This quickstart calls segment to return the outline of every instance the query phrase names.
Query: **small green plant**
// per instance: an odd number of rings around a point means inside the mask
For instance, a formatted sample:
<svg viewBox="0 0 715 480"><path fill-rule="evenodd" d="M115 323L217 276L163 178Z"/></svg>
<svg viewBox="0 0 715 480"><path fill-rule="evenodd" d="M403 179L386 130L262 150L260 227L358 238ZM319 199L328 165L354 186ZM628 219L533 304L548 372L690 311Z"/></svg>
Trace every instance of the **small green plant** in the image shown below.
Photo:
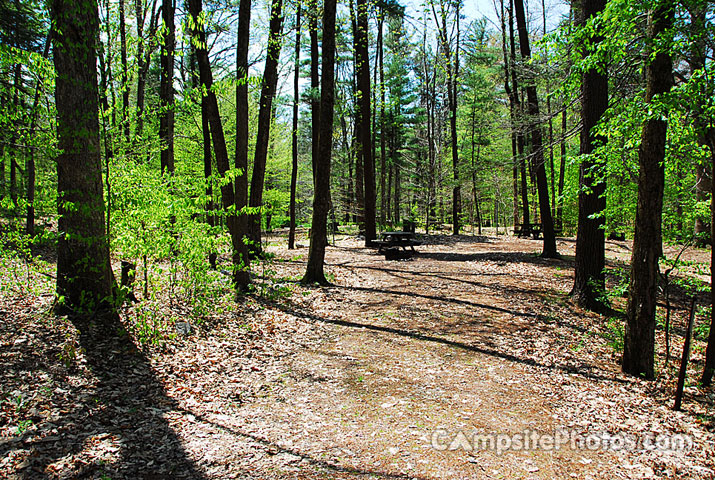
<svg viewBox="0 0 715 480"><path fill-rule="evenodd" d="M606 331L603 337L608 340L608 344L616 354L623 352L624 344L624 338L625 328L623 322L615 317L611 317L607 320L606 327Z"/></svg>
<svg viewBox="0 0 715 480"><path fill-rule="evenodd" d="M33 421L29 419L25 420L19 421L16 429L16 435L20 436L21 435L29 428L33 425Z"/></svg>

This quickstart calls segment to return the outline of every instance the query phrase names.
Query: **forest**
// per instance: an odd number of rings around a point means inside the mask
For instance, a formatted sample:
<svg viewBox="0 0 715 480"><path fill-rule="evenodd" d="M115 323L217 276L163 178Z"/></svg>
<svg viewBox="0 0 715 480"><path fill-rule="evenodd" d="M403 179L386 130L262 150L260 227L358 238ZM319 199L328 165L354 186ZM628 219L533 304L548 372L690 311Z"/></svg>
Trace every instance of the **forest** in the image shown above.
<svg viewBox="0 0 715 480"><path fill-rule="evenodd" d="M0 477L34 478L715 478L715 394L711 387L715 366L715 249L715 3L703 0L420 0L47 0L0 0L0 375Z"/></svg>

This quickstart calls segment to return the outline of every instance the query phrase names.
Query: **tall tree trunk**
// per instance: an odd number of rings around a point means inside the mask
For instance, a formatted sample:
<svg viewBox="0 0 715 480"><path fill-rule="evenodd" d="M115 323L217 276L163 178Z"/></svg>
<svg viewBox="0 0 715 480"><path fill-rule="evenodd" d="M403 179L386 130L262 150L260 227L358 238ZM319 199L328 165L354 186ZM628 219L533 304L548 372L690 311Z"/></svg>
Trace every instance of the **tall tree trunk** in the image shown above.
<svg viewBox="0 0 715 480"><path fill-rule="evenodd" d="M444 3L440 3L441 9L439 18L433 3L432 10L438 29L438 34L442 51L445 58L446 67L448 100L450 127L450 139L453 176L452 199L452 213L453 235L459 234L460 228L461 200L461 191L459 179L457 123L457 93L458 89L457 82L459 63L459 30L460 2L455 3L456 13L455 11L457 39L455 48L453 53L448 36L447 12Z"/></svg>
<svg viewBox="0 0 715 480"><path fill-rule="evenodd" d="M654 352L655 322L659 261L662 251L662 235L661 228L664 185L664 165L667 125L667 119L651 118L644 123L639 151L639 174L635 232L632 252L629 294L626 312L626 323L622 367L624 372L650 379L654 378ZM652 103L654 96L669 92L672 86L672 58L660 45L646 68L646 103ZM675 6L671 2L660 0L650 13L648 24L648 42L652 49L653 42L662 45L662 37L673 26Z"/></svg>
<svg viewBox="0 0 715 480"><path fill-rule="evenodd" d="M95 1L53 0L50 4L56 78L55 100L57 109L57 128L59 153L57 160L59 231L57 270L57 292L62 307L78 314L92 314L92 321L97 320L105 333L115 335L120 327L113 299L113 275L110 264L109 247L104 224L104 208L100 153L98 93L95 44L98 34L98 9ZM85 334L90 326L90 315L75 317L76 326Z"/></svg>
<svg viewBox="0 0 715 480"><path fill-rule="evenodd" d="M290 223L288 241L288 249L295 249L296 209L296 197L298 166L298 118L299 96L300 64L301 12L301 5L299 0L296 6L296 30L295 49L294 72L294 91L292 129L292 159L290 189L290 202L289 211Z"/></svg>
<svg viewBox="0 0 715 480"><path fill-rule="evenodd" d="M129 104L129 78L127 54L126 28L125 9L125 0L119 0L119 19L120 41L120 54L122 70L120 85L122 96L121 125L127 144L130 139Z"/></svg>
<svg viewBox="0 0 715 480"><path fill-rule="evenodd" d="M10 160L10 196L14 211L18 206L18 189L17 170L18 164L17 160L20 154L20 149L15 146L12 150L12 154ZM21 110L20 92L22 88L22 65L17 63L14 67L13 94L13 105L16 112ZM16 144L18 139L17 129L13 129L11 144Z"/></svg>
<svg viewBox="0 0 715 480"><path fill-rule="evenodd" d="M318 17L319 13L318 0L311 0L309 19L310 44L311 64L311 111L312 121L311 128L312 132L311 145L311 157L313 181L315 187L316 175L316 165L319 159L320 110L321 102L319 70L320 62L318 42ZM352 12L352 1L350 1L350 7Z"/></svg>
<svg viewBox="0 0 715 480"><path fill-rule="evenodd" d="M237 214L236 224L238 239L236 243L234 254L236 256L235 263L242 267L242 272L236 277L237 287L241 290L246 290L250 282L250 260L249 249L245 239L248 233L249 225L249 219L245 210L248 205L248 155L249 133L248 81L249 77L248 56L250 37L251 0L241 0L239 4L239 17L238 22L236 64L237 68L236 91L236 125L235 166L238 172L235 182L235 206Z"/></svg>
<svg viewBox="0 0 715 480"><path fill-rule="evenodd" d="M150 65L153 51L152 44L152 40L156 34L158 19L158 15L156 11L156 0L153 0L152 6L150 12L145 2L147 0L135 0L135 5L138 41L136 59L137 57L137 80L136 103L137 115L135 133L135 142L140 141L143 133L143 121L145 100L146 80ZM146 38L151 39L147 45L144 36L143 27L148 14L150 23ZM172 11L171 15L172 27L173 27L173 3L162 0L162 10L169 7ZM170 33L172 37L172 68L173 66L173 40L174 33L172 28Z"/></svg>
<svg viewBox="0 0 715 480"><path fill-rule="evenodd" d="M35 150L35 146L31 144L26 161L27 187L26 233L32 237L35 232L35 227L34 223L35 217L35 210L34 206L36 185ZM42 83L38 81L35 87L35 92L31 112L31 120L28 135L28 139L33 139L37 124L38 110ZM51 31L46 38L43 50L43 59L48 57L51 40ZM106 103L106 94L104 97Z"/></svg>
<svg viewBox="0 0 715 480"><path fill-rule="evenodd" d="M560 165L558 189L558 197L557 202L558 202L556 222L561 226L563 225L563 204L564 202L563 193L565 181L566 159L566 151L567 109L565 104L562 111L561 128L560 157Z"/></svg>
<svg viewBox="0 0 715 480"><path fill-rule="evenodd" d="M519 95L519 85L516 68L516 47L514 27L513 2L512 0L508 9L509 19L509 30L510 56L512 87L512 94L510 98L510 103L513 102L512 123L515 137L517 152L516 161L518 164L521 177L521 194L523 217L523 224L530 224L530 215L528 189L528 181L526 169L526 158L524 154L524 137L519 122L523 112Z"/></svg>
<svg viewBox="0 0 715 480"><path fill-rule="evenodd" d="M269 35L266 59L261 91L258 119L258 127L250 191L249 206L253 208L262 207L265 175L272 118L272 103L276 92L278 77L278 63L281 47L281 36L283 16L282 11L282 0L272 0L269 27ZM261 252L261 213L251 213L249 217L248 236L251 242L248 249L254 252Z"/></svg>
<svg viewBox="0 0 715 480"><path fill-rule="evenodd" d="M605 179L601 179L601 169L598 161L591 157L597 143L605 143L605 137L594 135L593 130L608 107L608 79L605 65L600 68L594 66L582 74L582 115L583 127L581 132L580 153L583 159L580 168L580 179L578 225L575 254L575 279L572 294L581 306L590 310L601 310L605 306L602 299L605 286L605 222L602 214L606 207L605 192L606 188ZM589 20L595 17L605 8L606 0L581 0L580 10L581 14L579 24L584 27ZM594 53L604 38L598 32L587 42L589 49L582 52L585 57Z"/></svg>
<svg viewBox="0 0 715 480"><path fill-rule="evenodd" d="M302 283L313 283L328 284L324 272L324 260L327 241L327 219L329 207L330 191L330 178L332 147L334 93L335 27L336 15L336 0L324 0L323 25L321 100L320 110L321 114L320 122L321 128L319 135L319 156L316 166L314 198L310 246L306 272L302 279Z"/></svg>
<svg viewBox="0 0 715 480"><path fill-rule="evenodd" d="M385 190L386 186L386 140L385 136L386 128L385 105L384 61L383 28L383 19L381 18L378 24L377 47L379 55L380 96L380 225L384 225L386 217L386 194Z"/></svg>
<svg viewBox="0 0 715 480"><path fill-rule="evenodd" d="M175 36L174 14L175 8L173 0L163 0L161 9L163 24L164 40L161 49L160 64L161 68L160 79L160 103L161 107L160 116L159 134L161 145L160 161L162 174L167 173L173 175L175 169L174 164L174 93L173 89ZM137 128L138 134L140 134L138 122Z"/></svg>
<svg viewBox="0 0 715 480"><path fill-rule="evenodd" d="M558 257L554 228L549 202L548 184L545 167L542 133L539 123L539 103L534 79L532 77L527 83L526 87L528 112L531 124L530 128L532 143L532 165L535 172L543 236L544 236L542 257L549 258ZM530 59L530 48L523 0L515 0L514 4L522 58L526 61Z"/></svg>
<svg viewBox="0 0 715 480"><path fill-rule="evenodd" d="M215 93L212 89L213 78L207 49L206 38L203 23L197 20L201 17L202 7L202 0L188 0L188 12L192 20L191 34L194 41L200 79L205 96L206 106L205 111L208 121L218 172L224 178L229 169L229 162L222 122ZM228 182L221 186L221 197L224 210L227 214L227 223L231 238L232 249L233 272L232 277L234 285L238 290L246 282L241 277L247 275L248 265L242 265L238 254L242 240L239 234L237 216L234 210L235 204L234 187L232 183Z"/></svg>
<svg viewBox="0 0 715 480"><path fill-rule="evenodd" d="M371 118L370 107L371 98L370 91L370 74L368 48L368 5L366 0L356 0L357 16L357 34L354 39L357 82L360 114L359 135L359 150L363 158L364 200L365 238L365 246L371 246L376 237L376 227L375 222L376 218L375 205L376 201L375 182L375 169L372 151L372 139L370 122Z"/></svg>
<svg viewBox="0 0 715 480"><path fill-rule="evenodd" d="M702 378L702 385L708 387L712 382L713 374L715 374L715 309L711 309L711 318L705 362ZM712 126L708 128L707 137L711 158L710 165L711 171L715 172L715 130ZM715 240L715 182L711 182L711 194L710 203L711 215L710 220L711 234L711 238ZM715 248L711 248L711 286L715 285ZM715 288L711 288L710 299L712 305L715 305Z"/></svg>
<svg viewBox="0 0 715 480"><path fill-rule="evenodd" d="M510 124L512 160L512 176L513 204L513 222L515 226L519 222L519 178L516 130L516 116L514 94L511 88L510 81L510 71L514 67L509 65L509 58L507 44L507 38L504 0L501 0L499 16L501 25L502 41L502 51L504 66L504 83L505 91L509 100ZM481 224L479 228L481 235Z"/></svg>

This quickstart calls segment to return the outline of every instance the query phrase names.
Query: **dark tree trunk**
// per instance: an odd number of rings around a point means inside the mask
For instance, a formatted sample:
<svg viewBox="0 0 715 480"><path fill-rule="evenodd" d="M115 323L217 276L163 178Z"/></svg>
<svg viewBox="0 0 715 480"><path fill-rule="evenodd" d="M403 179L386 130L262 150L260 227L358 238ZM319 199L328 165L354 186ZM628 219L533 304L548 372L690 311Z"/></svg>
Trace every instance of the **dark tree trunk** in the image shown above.
<svg viewBox="0 0 715 480"><path fill-rule="evenodd" d="M318 42L318 0L311 0L311 10L309 16L310 46L311 60L311 89L312 91L311 100L312 132L311 159L314 187L316 179L316 167L319 157L320 112L321 97L320 92L319 64L320 60ZM352 10L352 0L350 4Z"/></svg>
<svg viewBox="0 0 715 480"><path fill-rule="evenodd" d="M563 193L565 181L566 159L566 141L567 119L567 107L564 105L562 113L561 130L562 135L560 145L560 165L558 189L558 199L557 214L556 221L558 225L563 226Z"/></svg>
<svg viewBox="0 0 715 480"><path fill-rule="evenodd" d="M358 94L360 114L359 135L359 150L363 158L364 199L365 245L369 247L376 238L375 211L376 198L375 185L375 169L372 151L372 139L370 122L371 116L370 74L368 48L368 6L366 0L356 0L357 16L357 34L354 41Z"/></svg>
<svg viewBox="0 0 715 480"><path fill-rule="evenodd" d="M278 62L282 43L281 35L283 18L282 11L282 0L273 0L271 6L271 15L269 25L269 35L266 60L261 91L255 154L251 182L249 206L253 208L262 207L265 176L273 108L272 103L276 91L278 79ZM261 252L261 214L253 213L248 216L249 221L248 236L251 242L249 249L254 252Z"/></svg>
<svg viewBox="0 0 715 480"><path fill-rule="evenodd" d="M602 136L596 137L592 131L608 107L608 79L605 65L602 69L594 67L582 73L582 114L583 128L581 132L580 153L586 159L582 161L580 168L579 210L575 257L575 280L572 292L581 306L590 310L602 310L605 306L602 299L605 285L605 240L604 229L605 223L602 214L606 207L605 191L606 187L605 180L601 178L601 170L598 162L590 157L598 143L605 143L606 139ZM605 8L606 0L581 0L580 10L582 15L579 23L585 26L588 20L596 16ZM584 50L582 55L587 56L597 49L602 37L596 33L589 43L590 47L588 51Z"/></svg>
<svg viewBox="0 0 715 480"><path fill-rule="evenodd" d="M301 14L301 5L299 0L296 7L296 29L295 52L294 75L294 95L293 108L292 131L292 159L290 189L290 202L289 211L290 223L288 239L288 249L295 249L296 209L296 197L298 166L298 118L299 96L300 64Z"/></svg>
<svg viewBox="0 0 715 480"><path fill-rule="evenodd" d="M384 72L384 56L383 33L383 21L381 18L378 24L377 47L379 55L380 96L381 97L380 104L380 225L384 225L386 216L386 194L385 190L386 186L386 138L385 95Z"/></svg>
<svg viewBox="0 0 715 480"><path fill-rule="evenodd" d="M206 194L207 198L206 209L206 219L209 226L214 228L217 224L217 219L215 213L215 208L211 175L213 170L212 163L211 140L210 129L208 119L208 102L207 97L202 97L201 102L202 138L203 153L204 175L206 183ZM209 253L209 263L212 269L216 269L217 254L214 250Z"/></svg>
<svg viewBox="0 0 715 480"><path fill-rule="evenodd" d="M26 233L32 237L35 232L35 210L34 206L36 185L35 148L32 144L28 153L26 164L27 184L27 190ZM28 136L31 140L33 138L37 124L37 119L39 115L38 109L41 90L41 82L38 82L35 87L35 92L31 112L31 121ZM46 39L43 51L43 58L48 58L51 36L49 34Z"/></svg>
<svg viewBox="0 0 715 480"><path fill-rule="evenodd" d="M235 246L236 264L242 267L243 271L237 278L237 287L241 290L246 290L250 282L249 268L250 264L249 248L244 239L248 232L249 222L245 209L248 205L248 153L249 131L248 82L248 56L250 35L251 0L241 0L239 4L239 13L237 37L237 61L236 106L236 129L235 166L239 172L235 180L235 205L237 214L236 225L238 238Z"/></svg>
<svg viewBox="0 0 715 480"><path fill-rule="evenodd" d="M135 5L137 28L138 43L136 56L138 65L137 80L136 103L137 113L135 135L135 142L140 141L143 133L143 120L145 100L146 80L150 65L153 49L150 44L145 46L143 27L147 13L150 17L150 23L146 38L152 39L156 34L156 29L158 21L158 16L156 10L156 0L154 0L150 11L148 11L142 0L135 0ZM162 0L162 10L166 8L171 10L171 14L172 29L167 33L171 36L172 48L172 68L173 66L173 45L174 41L173 20L173 13L174 9L171 1ZM164 40L169 40L167 36ZM166 23L166 16L164 20Z"/></svg>
<svg viewBox="0 0 715 480"><path fill-rule="evenodd" d="M521 177L521 195L523 214L523 224L530 224L530 215L528 191L528 182L526 168L526 159L524 153L524 136L519 125L519 118L522 113L522 108L519 95L519 86L516 68L516 46L514 30L513 1L512 1L508 10L509 20L510 63L512 67L511 69L512 89L510 99L510 105L513 105L512 116L512 126L515 137L517 151L515 159L518 164Z"/></svg>
<svg viewBox="0 0 715 480"><path fill-rule="evenodd" d="M119 0L119 19L120 41L120 54L122 70L120 85L122 96L121 125L127 144L130 139L129 104L129 86L128 81L129 79L127 53L126 31L125 8L125 0Z"/></svg>
<svg viewBox="0 0 715 480"><path fill-rule="evenodd" d="M77 314L103 314L92 318L99 319L105 333L115 334L120 327L114 304L112 289L114 280L110 264L108 239L105 230L100 151L98 93L95 44L98 34L98 9L95 1L55 0L49 3L53 29L54 63L57 76L55 96L57 111L58 146L61 152L57 158L59 233L57 269L57 293L62 306ZM85 333L89 325L88 315L77 318L77 327Z"/></svg>
<svg viewBox="0 0 715 480"><path fill-rule="evenodd" d="M543 236L544 236L542 257L549 258L558 257L553 221L549 201L548 183L545 166L542 133L539 122L539 103L534 79L529 79L526 87L528 112L531 123L530 127L532 143L532 167L535 172ZM526 61L530 58L530 49L523 0L515 0L514 4L522 58Z"/></svg>
<svg viewBox="0 0 715 480"><path fill-rule="evenodd" d="M452 212L453 234L456 235L460 233L461 191L459 180L457 122L457 80L459 64L459 7L460 3L455 4L456 12L456 24L457 40L454 52L451 51L448 35L447 13L443 2L441 6L441 14L439 18L433 3L432 10L438 29L438 35L442 51L445 58L446 66L447 86L450 129L450 140L453 176L452 199Z"/></svg>
<svg viewBox="0 0 715 480"><path fill-rule="evenodd" d="M502 50L504 66L504 83L505 91L509 100L510 123L511 135L512 167L513 212L513 222L515 226L519 222L519 176L517 151L516 116L514 93L511 88L510 81L510 71L514 67L509 65L509 58L507 46L507 39L504 0L500 1L500 18L502 38ZM481 234L481 223L479 226L479 234Z"/></svg>
<svg viewBox="0 0 715 480"><path fill-rule="evenodd" d="M14 210L18 205L18 200L17 159L20 154L20 149L16 147L12 149L13 153L10 159L10 196ZM21 111L20 92L22 88L22 65L17 63L14 67L13 94L13 103L15 111ZM13 129L11 144L16 144L18 139L17 129Z"/></svg>
<svg viewBox="0 0 715 480"><path fill-rule="evenodd" d="M160 163L162 173L174 174L174 93L173 89L175 34L174 16L175 6L173 0L163 0L161 9L165 35L161 49L160 100L161 109L160 116L159 135L161 143Z"/></svg>
<svg viewBox="0 0 715 480"><path fill-rule="evenodd" d="M324 260L327 241L327 219L329 207L330 191L330 178L332 147L334 93L335 27L336 15L336 0L325 0L323 19L321 103L320 108L321 115L320 122L321 127L319 135L319 156L316 165L314 198L310 246L306 272L302 280L303 283L313 283L328 284L324 272Z"/></svg>
<svg viewBox="0 0 715 480"><path fill-rule="evenodd" d="M664 185L664 165L667 125L667 120L653 117L644 123L639 151L639 176L635 231L632 254L628 303L626 311L626 323L622 367L624 372L649 379L654 378L654 348L656 304L659 266L658 262L662 252L661 220ZM658 51L646 67L646 102L651 103L654 96L670 91L672 85L672 59L666 51ZM660 1L649 15L648 38L650 45L672 27L674 20L674 5L670 2Z"/></svg>
<svg viewBox="0 0 715 480"><path fill-rule="evenodd" d="M201 84L205 92L206 107L203 113L207 115L218 172L221 176L225 176L229 169L229 162L223 128L216 96L212 89L213 79L207 48L205 31L202 23L198 21L202 10L201 0L188 0L188 12L192 19L192 25L191 34L195 42L195 48ZM233 280L235 287L239 289L248 282L243 278L248 276L248 265L242 265L238 252L242 243L238 228L237 215L230 212L235 208L234 186L229 182L221 187L221 195L223 207L227 214L227 222L232 241Z"/></svg>
<svg viewBox="0 0 715 480"><path fill-rule="evenodd" d="M703 387L711 385L713 376L715 372L715 309L711 309L711 320L704 368L702 378ZM711 215L710 220L711 234L711 238L715 240L715 182L711 182L711 197L710 201ZM707 137L709 145L711 156L710 168L715 172L715 129L709 127ZM715 285L715 248L711 248L711 286ZM715 305L715 288L711 288L710 299L712 305Z"/></svg>
<svg viewBox="0 0 715 480"><path fill-rule="evenodd" d="M706 30L706 18L707 10L703 3L697 2L689 2L690 26L690 33L691 41L688 62L689 60L691 73L704 70L706 64L708 48ZM695 189L696 201L701 202L705 201L712 188L712 169L697 162L695 169L696 176ZM707 148L708 144L707 121L703 113L704 105L697 104L692 107L697 138L699 144ZM707 217L696 216L694 227L694 242L701 247L712 243L713 238L710 234L710 227L707 223ZM701 88L700 95L704 98L708 98L708 92Z"/></svg>

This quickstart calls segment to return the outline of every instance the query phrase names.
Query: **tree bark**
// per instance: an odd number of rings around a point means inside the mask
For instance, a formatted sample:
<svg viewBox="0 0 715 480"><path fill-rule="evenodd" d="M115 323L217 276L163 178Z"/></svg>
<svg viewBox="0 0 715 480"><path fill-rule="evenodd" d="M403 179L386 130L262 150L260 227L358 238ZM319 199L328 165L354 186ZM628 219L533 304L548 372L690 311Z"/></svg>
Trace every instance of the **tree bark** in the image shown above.
<svg viewBox="0 0 715 480"><path fill-rule="evenodd" d="M237 254L236 263L245 271L237 276L237 287L241 290L246 290L250 282L250 259L249 248L245 240L249 227L249 220L245 209L248 205L248 154L249 132L248 80L249 76L248 68L248 56L250 37L251 0L241 0L239 4L239 15L237 35L237 47L236 62L237 66L236 101L236 127L235 166L238 171L235 181L235 206L237 214L237 237L235 256Z"/></svg>
<svg viewBox="0 0 715 480"><path fill-rule="evenodd" d="M553 220L549 203L548 181L546 174L544 156L542 132L539 123L539 103L535 83L531 78L526 87L528 112L531 123L530 127L532 143L532 167L535 171L543 237L543 244L542 257L549 258L555 258L559 256L557 252ZM522 58L527 61L530 57L530 49L523 0L515 0L514 4Z"/></svg>
<svg viewBox="0 0 715 480"><path fill-rule="evenodd" d="M664 185L664 165L667 125L667 121L659 116L647 120L643 127L638 157L639 164L638 194L635 230L631 263L629 294L626 312L626 323L622 367L624 372L649 379L654 378L654 345L656 304L659 266L658 262L662 252L662 235L661 228ZM672 86L672 59L667 51L657 50L646 68L646 103L652 103L655 96L668 92ZM672 3L661 0L649 15L648 38L650 46L672 26L674 21L674 7Z"/></svg>
<svg viewBox="0 0 715 480"><path fill-rule="evenodd" d="M452 198L452 212L453 234L458 235L460 231L461 197L461 191L459 178L457 124L457 80L459 64L459 10L460 2L455 3L456 12L455 14L456 22L457 40L454 53L452 52L448 36L447 12L444 3L441 3L440 22L434 5L432 3L432 10L438 29L438 35L442 51L445 58L446 68L448 101L450 128L450 139L453 175Z"/></svg>
<svg viewBox="0 0 715 480"><path fill-rule="evenodd" d="M162 0L161 10L164 27L164 40L161 50L160 64L161 68L160 79L160 103L161 107L160 116L159 135L161 143L160 163L162 174L167 173L173 175L175 169L174 164L174 93L173 89L174 69L175 32L174 17L175 6L173 0ZM139 126L136 126L139 134Z"/></svg>
<svg viewBox="0 0 715 480"><path fill-rule="evenodd" d="M306 272L302 279L302 283L311 283L328 284L324 272L324 260L327 241L327 219L329 207L330 191L330 178L332 147L334 93L335 27L336 17L336 0L325 0L323 18L322 69L320 117L319 156L316 168L314 197L310 246Z"/></svg>
<svg viewBox="0 0 715 480"><path fill-rule="evenodd" d="M269 35L266 59L261 91L255 154L251 181L249 205L252 209L262 207L264 184L270 134L270 128L273 117L273 111L272 104L276 91L278 79L278 63L281 47L281 35L283 18L282 11L282 0L272 0L269 27ZM250 241L249 250L255 252L261 252L261 213L251 213L248 217L248 236Z"/></svg>
<svg viewBox="0 0 715 480"><path fill-rule="evenodd" d="M200 79L206 102L204 113L208 117L208 121L218 172L224 178L229 169L229 162L222 122L215 93L212 89L213 78L207 48L205 31L202 23L198 21L201 15L202 7L201 0L188 0L188 12L192 19L192 25L191 34L195 41L195 47ZM232 277L234 285L238 290L248 282L244 279L248 274L249 265L242 264L238 253L242 242L238 228L237 215L233 212L235 204L234 188L232 183L228 182L221 186L221 195L223 207L227 214L227 223L231 238L233 269Z"/></svg>
<svg viewBox="0 0 715 480"><path fill-rule="evenodd" d="M365 245L370 247L376 238L376 227L375 222L376 218L375 206L376 202L375 169L372 152L371 117L370 73L368 49L368 5L366 0L356 0L357 18L357 29L354 41L357 82L358 92L357 96L359 103L360 114L359 135L359 150L363 160L364 199Z"/></svg>
<svg viewBox="0 0 715 480"><path fill-rule="evenodd" d="M526 159L524 153L524 135L519 124L519 118L523 110L519 94L519 85L516 68L516 46L514 28L513 1L511 1L508 11L509 19L510 62L511 66L512 94L513 108L512 127L515 132L517 153L515 159L519 167L521 182L520 189L521 193L523 224L530 224L530 214L528 190L528 182L526 164Z"/></svg>
<svg viewBox="0 0 715 480"><path fill-rule="evenodd" d="M32 237L35 232L35 210L34 206L36 185L35 145L30 145L26 162L27 188L26 233ZM34 135L37 124L38 111L41 89L41 82L38 81L35 87L35 92L31 112L31 120L28 135L30 139L34 138ZM51 39L51 31L46 38L43 53L43 58L48 58Z"/></svg>
<svg viewBox="0 0 715 480"><path fill-rule="evenodd" d="M301 15L301 7L300 0L298 0L296 8L296 30L295 49L294 72L294 91L293 108L292 131L292 158L290 188L290 201L289 212L290 222L288 240L288 249L295 249L296 209L296 199L298 164L298 118L299 96L300 64Z"/></svg>
<svg viewBox="0 0 715 480"><path fill-rule="evenodd" d="M127 53L126 28L125 11L125 0L119 0L119 19L120 41L120 54L122 70L120 85L122 96L121 125L127 144L130 140L129 107L129 79Z"/></svg>
<svg viewBox="0 0 715 480"><path fill-rule="evenodd" d="M106 333L115 334L120 327L112 293L114 279L110 264L109 247L104 224L104 208L100 153L98 93L95 45L99 26L96 0L52 0L50 4L56 76L55 100L57 109L57 126L59 154L57 160L59 232L57 270L57 292L61 306L76 314L92 314ZM78 328L85 333L90 326L89 315L80 315L74 319Z"/></svg>
<svg viewBox="0 0 715 480"><path fill-rule="evenodd" d="M309 16L310 48L311 58L311 105L312 127L311 161L314 187L316 179L316 167L319 157L320 112L321 97L320 92L319 64L320 60L318 42L318 0L311 0L311 10ZM350 6L352 11L352 1L350 1Z"/></svg>
<svg viewBox="0 0 715 480"><path fill-rule="evenodd" d="M144 4L144 0L135 0L135 4L138 41L136 59L137 57L137 70L136 113L135 143L142 138L144 121L143 120L145 100L146 80L151 61L151 57L154 50L152 40L156 34L158 19L158 15L156 11L156 0L154 0L150 12L149 12ZM150 41L147 46L144 38L143 27L145 20L146 14L150 14L150 21L149 30L146 36ZM166 0L162 0L162 10L168 5L171 10L172 22L173 27L173 8L172 2ZM173 41L174 33L172 29L170 33ZM173 65L173 45L172 47L172 67Z"/></svg>
<svg viewBox="0 0 715 480"><path fill-rule="evenodd" d="M598 143L605 143L606 139L602 136L596 136L592 131L608 107L608 79L605 64L600 68L593 67L582 74L582 117L583 125L580 142L580 155L585 156L580 167L580 180L578 226L575 254L575 280L572 293L582 307L591 310L603 310L605 306L602 300L605 286L605 225L603 214L606 207L605 191L606 187L605 179L601 178L599 163L591 157ZM596 16L605 8L606 0L581 0L581 18L579 23L584 27L588 20ZM584 57L594 53L603 39L597 32L596 36L590 39L588 51L583 51Z"/></svg>

